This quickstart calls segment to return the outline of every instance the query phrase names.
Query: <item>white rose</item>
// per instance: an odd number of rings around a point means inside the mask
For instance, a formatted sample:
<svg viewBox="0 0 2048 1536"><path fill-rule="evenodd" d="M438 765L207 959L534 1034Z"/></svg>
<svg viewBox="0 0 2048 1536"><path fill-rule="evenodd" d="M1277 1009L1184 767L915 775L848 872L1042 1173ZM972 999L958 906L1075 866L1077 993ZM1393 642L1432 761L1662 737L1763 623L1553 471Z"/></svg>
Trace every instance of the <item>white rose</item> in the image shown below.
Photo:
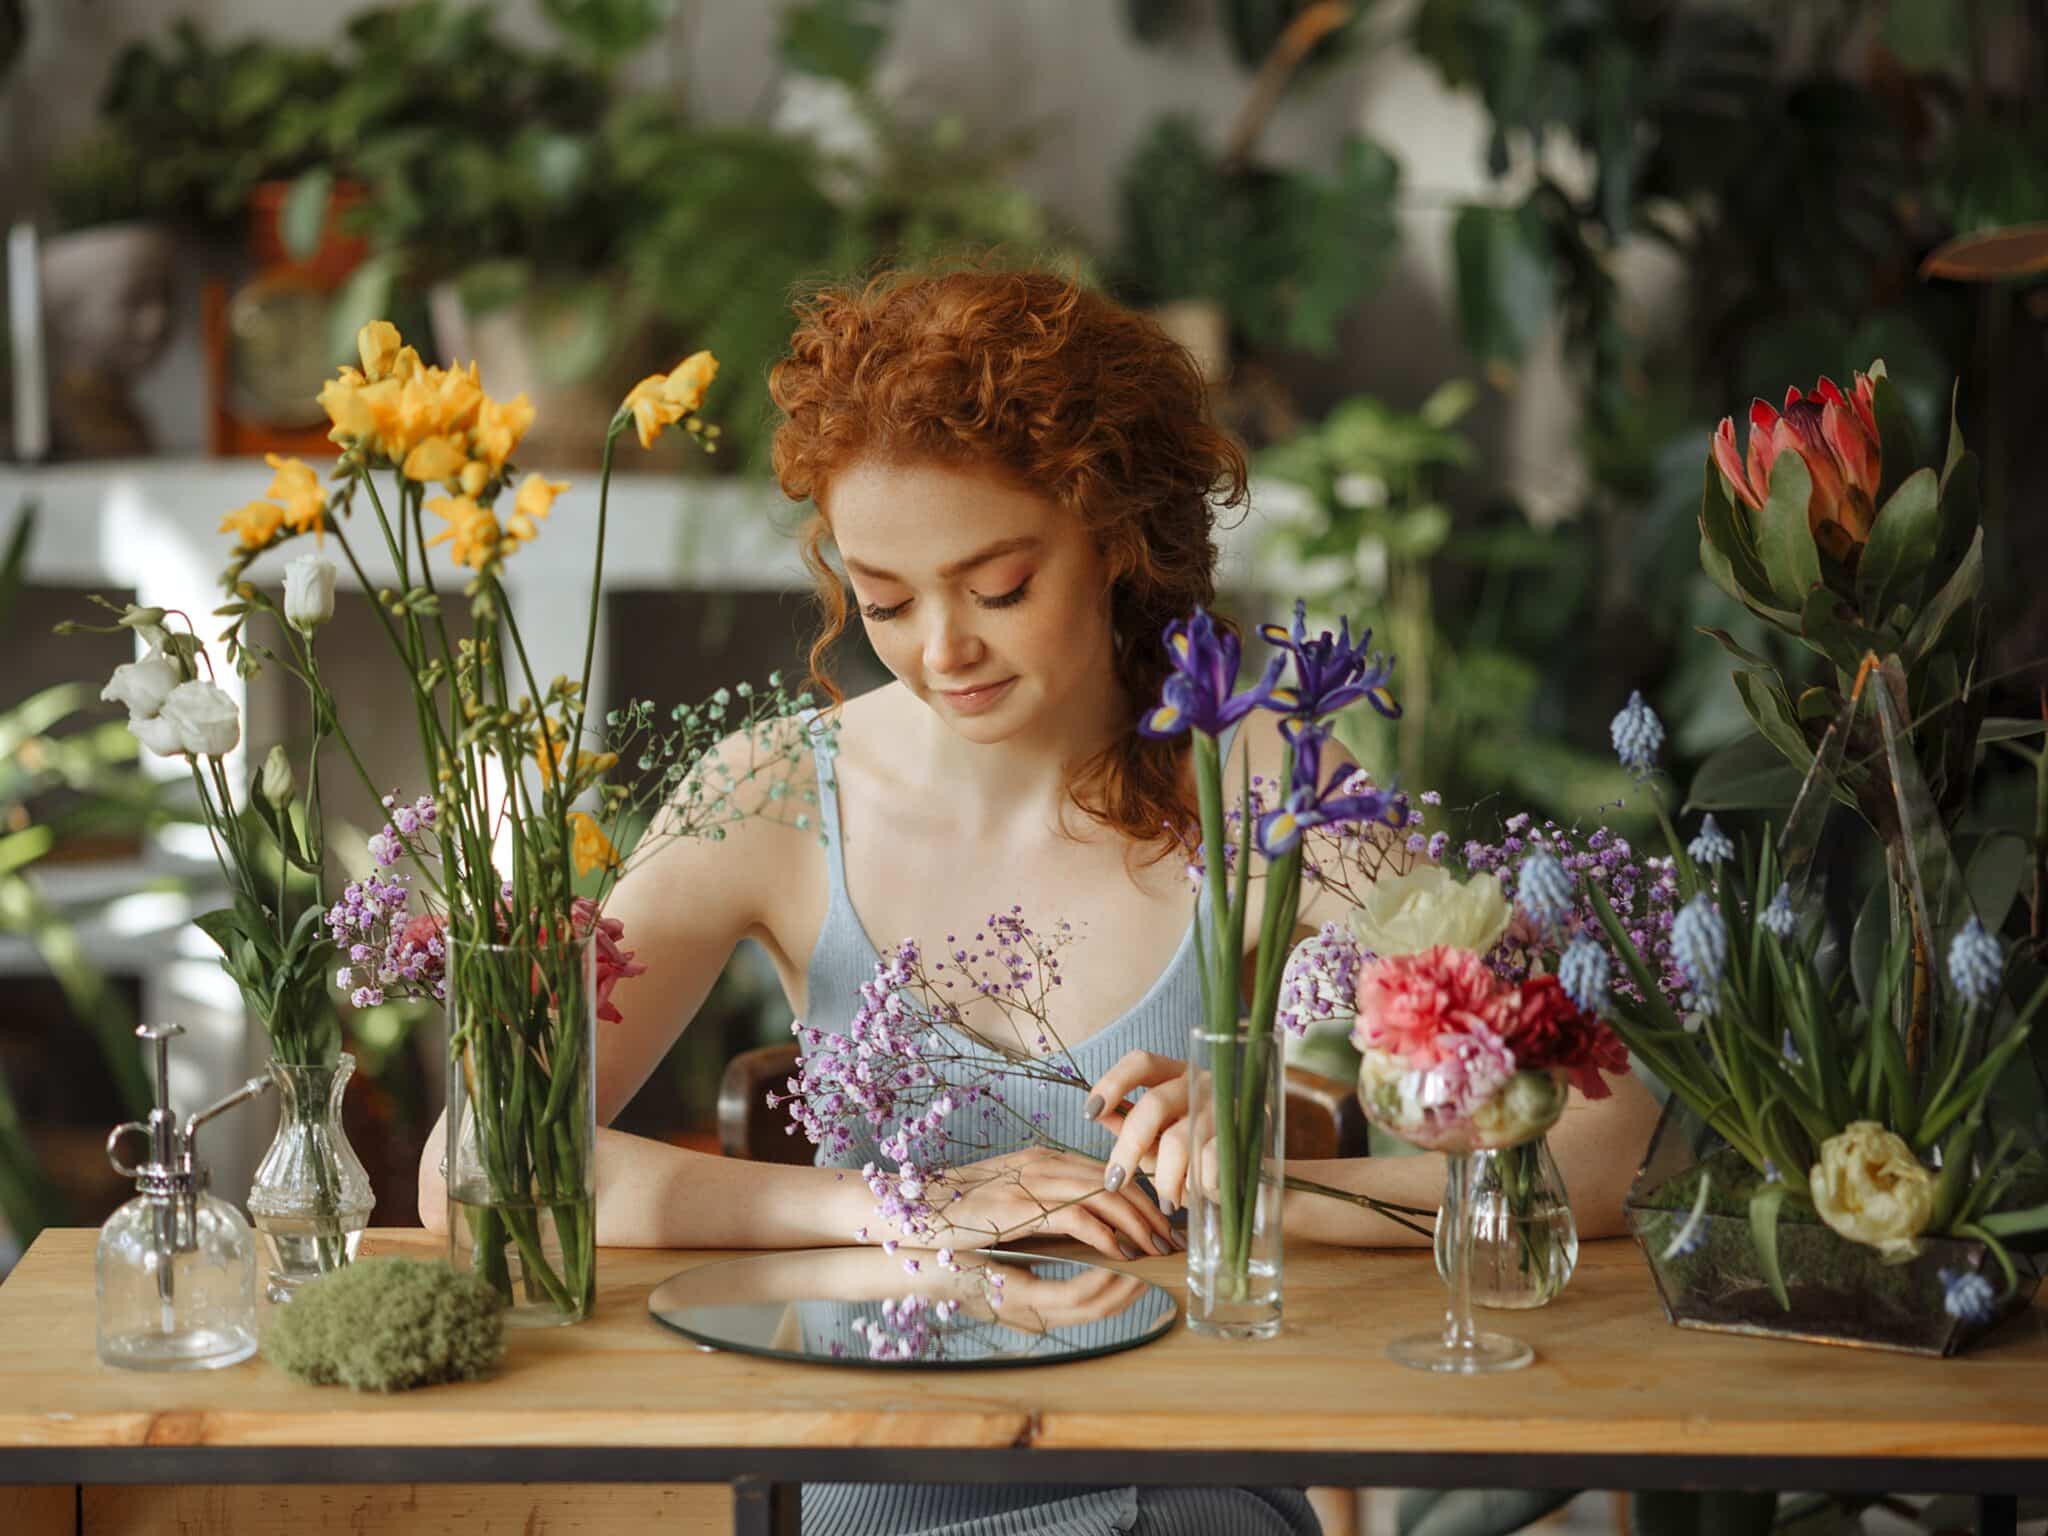
<svg viewBox="0 0 2048 1536"><path fill-rule="evenodd" d="M1903 1139L1874 1121L1856 1121L1822 1143L1819 1161L1810 1169L1809 1183L1816 1210L1824 1222L1844 1237L1874 1247L1889 1260L1902 1261L1919 1253L1919 1236L1933 1216L1934 1179Z"/></svg>
<svg viewBox="0 0 2048 1536"><path fill-rule="evenodd" d="M99 697L103 700L119 702L129 710L131 717L150 718L160 711L167 697L180 684L180 674L175 664L158 649L153 648L142 660L117 667Z"/></svg>
<svg viewBox="0 0 2048 1536"><path fill-rule="evenodd" d="M130 728L145 747L163 756L186 755L222 756L233 750L239 740L239 717L233 698L211 681L184 682L170 692L155 719L130 719Z"/></svg>
<svg viewBox="0 0 2048 1536"><path fill-rule="evenodd" d="M286 564L284 572L285 585L284 608L286 619L294 627L308 634L331 618L333 613L336 569L332 562L317 555L298 556Z"/></svg>
<svg viewBox="0 0 2048 1536"><path fill-rule="evenodd" d="M1472 1122L1487 1147L1498 1148L1519 1145L1545 1133L1560 1118L1566 1099L1566 1086L1560 1077L1548 1072L1520 1071L1473 1113Z"/></svg>
<svg viewBox="0 0 2048 1536"><path fill-rule="evenodd" d="M1513 911L1493 873L1478 875L1461 885L1443 866L1422 864L1402 875L1382 875L1367 892L1363 903L1350 914L1353 930L1364 951L1382 957L1416 954L1437 946L1465 949L1482 956L1494 948L1506 931Z"/></svg>

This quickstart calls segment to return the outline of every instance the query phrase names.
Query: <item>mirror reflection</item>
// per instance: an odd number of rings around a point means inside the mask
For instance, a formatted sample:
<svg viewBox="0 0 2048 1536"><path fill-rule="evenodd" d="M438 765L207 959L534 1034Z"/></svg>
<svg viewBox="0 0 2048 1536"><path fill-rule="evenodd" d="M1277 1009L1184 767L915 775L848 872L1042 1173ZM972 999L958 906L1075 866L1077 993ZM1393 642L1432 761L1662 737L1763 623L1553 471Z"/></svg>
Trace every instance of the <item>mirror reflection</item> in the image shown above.
<svg viewBox="0 0 2048 1536"><path fill-rule="evenodd" d="M1172 1328L1177 1305L1169 1292L1132 1274L1087 1262L992 1250L947 1255L903 1249L893 1254L867 1247L760 1254L701 1265L671 1277L653 1290L648 1305L655 1320L704 1346L775 1357L868 1367L909 1365L923 1368L1006 1366L1078 1359L1127 1349L1162 1336Z"/></svg>

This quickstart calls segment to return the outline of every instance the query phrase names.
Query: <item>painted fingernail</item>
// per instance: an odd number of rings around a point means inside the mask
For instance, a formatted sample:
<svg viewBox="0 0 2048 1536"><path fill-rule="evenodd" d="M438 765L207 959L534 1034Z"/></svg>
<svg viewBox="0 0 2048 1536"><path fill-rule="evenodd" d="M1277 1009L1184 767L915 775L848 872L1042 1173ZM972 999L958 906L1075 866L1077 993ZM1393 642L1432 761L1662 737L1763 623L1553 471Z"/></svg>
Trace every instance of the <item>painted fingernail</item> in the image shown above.
<svg viewBox="0 0 2048 1536"><path fill-rule="evenodd" d="M1162 1214L1171 1217L1177 1208L1175 1204L1170 1197L1161 1193L1156 1195L1156 1202Z"/></svg>
<svg viewBox="0 0 2048 1536"><path fill-rule="evenodd" d="M1149 1236L1154 1250L1159 1256L1167 1256L1173 1251L1168 1238L1154 1232Z"/></svg>
<svg viewBox="0 0 2048 1536"><path fill-rule="evenodd" d="M1187 1240L1183 1232L1175 1230L1168 1233L1169 1240L1177 1251L1185 1251L1187 1247Z"/></svg>
<svg viewBox="0 0 2048 1536"><path fill-rule="evenodd" d="M1106 1106L1103 1096L1098 1093L1091 1093L1084 1104L1084 1117L1090 1120L1098 1119Z"/></svg>
<svg viewBox="0 0 2048 1536"><path fill-rule="evenodd" d="M1119 1233L1116 1237L1117 1246L1125 1259L1134 1260L1140 1257L1140 1252L1126 1237Z"/></svg>
<svg viewBox="0 0 2048 1536"><path fill-rule="evenodd" d="M1110 1164L1106 1169L1103 1182L1105 1190L1113 1192L1119 1189L1124 1182L1126 1175L1124 1168L1118 1164Z"/></svg>

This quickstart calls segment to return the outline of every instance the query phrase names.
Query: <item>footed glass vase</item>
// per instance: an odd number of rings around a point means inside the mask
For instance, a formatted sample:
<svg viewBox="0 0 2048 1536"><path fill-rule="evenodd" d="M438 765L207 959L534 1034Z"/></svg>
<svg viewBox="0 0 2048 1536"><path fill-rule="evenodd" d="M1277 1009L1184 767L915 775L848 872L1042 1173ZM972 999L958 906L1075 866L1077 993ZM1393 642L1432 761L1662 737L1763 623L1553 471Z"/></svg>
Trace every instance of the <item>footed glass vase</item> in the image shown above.
<svg viewBox="0 0 2048 1536"><path fill-rule="evenodd" d="M579 1322L594 1310L595 981L593 944L587 936L511 945L450 942L447 999L449 1033L447 1194L451 1265L482 1277L499 1294L509 1326L544 1327Z"/></svg>
<svg viewBox="0 0 2048 1536"><path fill-rule="evenodd" d="M332 1064L306 1065L271 1061L266 1071L280 1094L278 1132L256 1171L247 1204L263 1249L265 1294L272 1303L288 1303L300 1287L351 1262L375 1203L368 1175L345 1135L342 1122L342 1096L356 1063L345 1051Z"/></svg>
<svg viewBox="0 0 2048 1536"><path fill-rule="evenodd" d="M1575 1270L1580 1247L1562 1176L1544 1137L1514 1147L1472 1153L1470 1295L1473 1305L1498 1309L1527 1309L1545 1305L1562 1292ZM1435 1256L1440 1277L1449 1280L1454 1225L1440 1214L1435 1231Z"/></svg>
<svg viewBox="0 0 2048 1536"><path fill-rule="evenodd" d="M1186 1323L1194 1332L1224 1338L1269 1338L1279 1334L1282 1317L1282 1208L1284 1172L1284 1050L1278 1026L1258 1031L1241 1019L1233 1033L1215 1032L1198 1022L1191 1030L1188 1059L1190 1147L1200 1149L1186 1183L1188 1292Z"/></svg>

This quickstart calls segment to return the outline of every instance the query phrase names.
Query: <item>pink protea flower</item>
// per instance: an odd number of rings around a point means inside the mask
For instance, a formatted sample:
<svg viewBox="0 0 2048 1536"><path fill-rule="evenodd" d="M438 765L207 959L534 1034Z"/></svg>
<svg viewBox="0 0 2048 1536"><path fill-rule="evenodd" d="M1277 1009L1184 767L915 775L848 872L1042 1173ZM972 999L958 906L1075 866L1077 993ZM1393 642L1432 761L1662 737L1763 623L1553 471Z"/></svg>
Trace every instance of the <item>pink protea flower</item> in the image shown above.
<svg viewBox="0 0 2048 1536"><path fill-rule="evenodd" d="M1414 954L1376 959L1361 970L1356 1021L1352 1039L1361 1050L1374 1050L1400 1057L1419 1070L1433 1067L1443 1058L1446 1037L1488 1032L1504 983L1470 950L1439 946Z"/></svg>

